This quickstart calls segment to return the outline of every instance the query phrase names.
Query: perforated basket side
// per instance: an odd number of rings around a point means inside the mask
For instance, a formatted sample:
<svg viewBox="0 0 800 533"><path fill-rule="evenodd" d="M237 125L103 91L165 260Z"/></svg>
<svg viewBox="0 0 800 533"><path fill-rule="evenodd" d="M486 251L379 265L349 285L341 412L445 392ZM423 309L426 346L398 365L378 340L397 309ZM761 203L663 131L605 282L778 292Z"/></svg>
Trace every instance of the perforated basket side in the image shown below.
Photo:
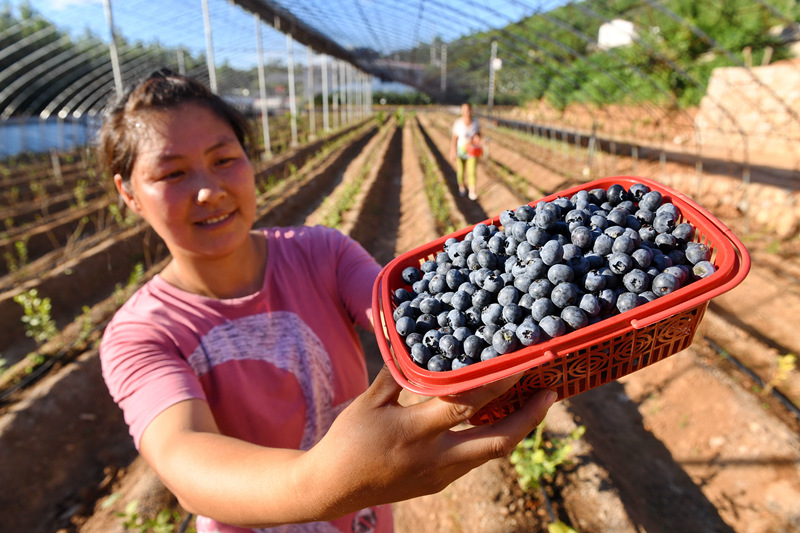
<svg viewBox="0 0 800 533"><path fill-rule="evenodd" d="M694 307L640 329L629 328L617 335L582 349L555 356L549 361L540 364L528 370L514 387L485 406L470 422L475 425L492 423L519 409L530 396L543 388L557 391L559 401L615 380L667 358L690 347L709 302L705 302Z"/></svg>

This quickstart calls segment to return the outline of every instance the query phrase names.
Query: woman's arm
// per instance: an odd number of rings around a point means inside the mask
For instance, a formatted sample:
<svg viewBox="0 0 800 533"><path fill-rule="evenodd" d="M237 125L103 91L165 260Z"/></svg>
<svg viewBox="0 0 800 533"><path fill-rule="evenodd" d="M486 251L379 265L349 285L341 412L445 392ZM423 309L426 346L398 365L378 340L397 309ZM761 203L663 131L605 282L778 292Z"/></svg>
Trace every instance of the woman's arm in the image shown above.
<svg viewBox="0 0 800 533"><path fill-rule="evenodd" d="M262 447L220 435L207 404L199 400L182 401L165 410L150 423L141 439L141 453L186 510L225 522L248 527L263 527L281 524L333 519L366 507L393 502L440 491L454 480L488 460L506 455L542 421L552 401L544 391L530 399L523 408L495 424L454 430L492 399L506 391L518 377L506 379L457 396L433 399L404 407L397 401L401 390L385 367L367 391L352 402L334 422L325 437L308 452Z"/></svg>

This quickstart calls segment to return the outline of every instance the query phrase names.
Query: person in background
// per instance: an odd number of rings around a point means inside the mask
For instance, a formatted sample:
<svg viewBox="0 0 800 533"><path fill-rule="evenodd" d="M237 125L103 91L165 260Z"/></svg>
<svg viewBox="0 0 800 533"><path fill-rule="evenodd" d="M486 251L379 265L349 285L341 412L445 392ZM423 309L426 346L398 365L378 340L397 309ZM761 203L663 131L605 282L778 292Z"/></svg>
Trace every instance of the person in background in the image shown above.
<svg viewBox="0 0 800 533"><path fill-rule="evenodd" d="M461 106L461 116L453 123L452 131L450 157L455 163L460 196L468 195L471 200L477 200L477 192L476 185L477 179L476 170L478 157L468 153L468 148L472 139L477 135L480 140L480 126L478 120L473 118L471 104L464 102Z"/></svg>
<svg viewBox="0 0 800 533"><path fill-rule="evenodd" d="M358 243L334 229L323 227L276 227L254 230L256 207L255 175L248 156L249 124L223 100L196 81L161 70L140 82L109 108L99 137L99 155L125 204L154 228L170 250L171 261L123 305L105 330L100 349L103 376L111 395L121 408L137 449L185 510L196 515L198 533L240 533L257 531L392 532L391 503L443 490L449 483L489 460L506 455L542 421L556 394L548 390L533 396L520 410L491 425L455 429L520 379L514 376L461 394L414 403L406 400L385 366L370 385L364 355L355 327L372 328L371 294L380 266Z"/></svg>

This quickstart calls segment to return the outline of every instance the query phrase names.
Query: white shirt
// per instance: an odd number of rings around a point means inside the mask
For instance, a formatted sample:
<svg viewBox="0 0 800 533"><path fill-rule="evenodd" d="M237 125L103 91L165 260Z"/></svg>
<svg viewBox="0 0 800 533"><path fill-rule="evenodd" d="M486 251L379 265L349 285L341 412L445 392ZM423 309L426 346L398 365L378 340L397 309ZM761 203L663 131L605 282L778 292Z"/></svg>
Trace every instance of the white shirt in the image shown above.
<svg viewBox="0 0 800 533"><path fill-rule="evenodd" d="M460 117L454 122L452 129L452 135L457 136L457 152L459 157L467 159L466 148L473 136L480 133L480 127L477 119L473 118L470 124L465 124L462 116Z"/></svg>

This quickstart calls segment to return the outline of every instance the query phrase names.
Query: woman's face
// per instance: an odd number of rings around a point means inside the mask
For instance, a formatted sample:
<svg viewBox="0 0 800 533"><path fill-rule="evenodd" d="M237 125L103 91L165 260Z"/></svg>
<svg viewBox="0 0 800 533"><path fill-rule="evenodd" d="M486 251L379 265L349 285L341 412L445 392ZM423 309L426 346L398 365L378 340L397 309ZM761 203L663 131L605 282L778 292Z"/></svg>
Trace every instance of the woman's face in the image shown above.
<svg viewBox="0 0 800 533"><path fill-rule="evenodd" d="M142 130L139 136L138 155L134 163L129 185L123 185L121 176L114 177L117 188L129 207L144 218L164 240L174 257L219 258L237 251L246 241L255 218L256 200L254 173L248 157L229 124L204 106L192 102L169 110L148 111L137 119Z"/></svg>

